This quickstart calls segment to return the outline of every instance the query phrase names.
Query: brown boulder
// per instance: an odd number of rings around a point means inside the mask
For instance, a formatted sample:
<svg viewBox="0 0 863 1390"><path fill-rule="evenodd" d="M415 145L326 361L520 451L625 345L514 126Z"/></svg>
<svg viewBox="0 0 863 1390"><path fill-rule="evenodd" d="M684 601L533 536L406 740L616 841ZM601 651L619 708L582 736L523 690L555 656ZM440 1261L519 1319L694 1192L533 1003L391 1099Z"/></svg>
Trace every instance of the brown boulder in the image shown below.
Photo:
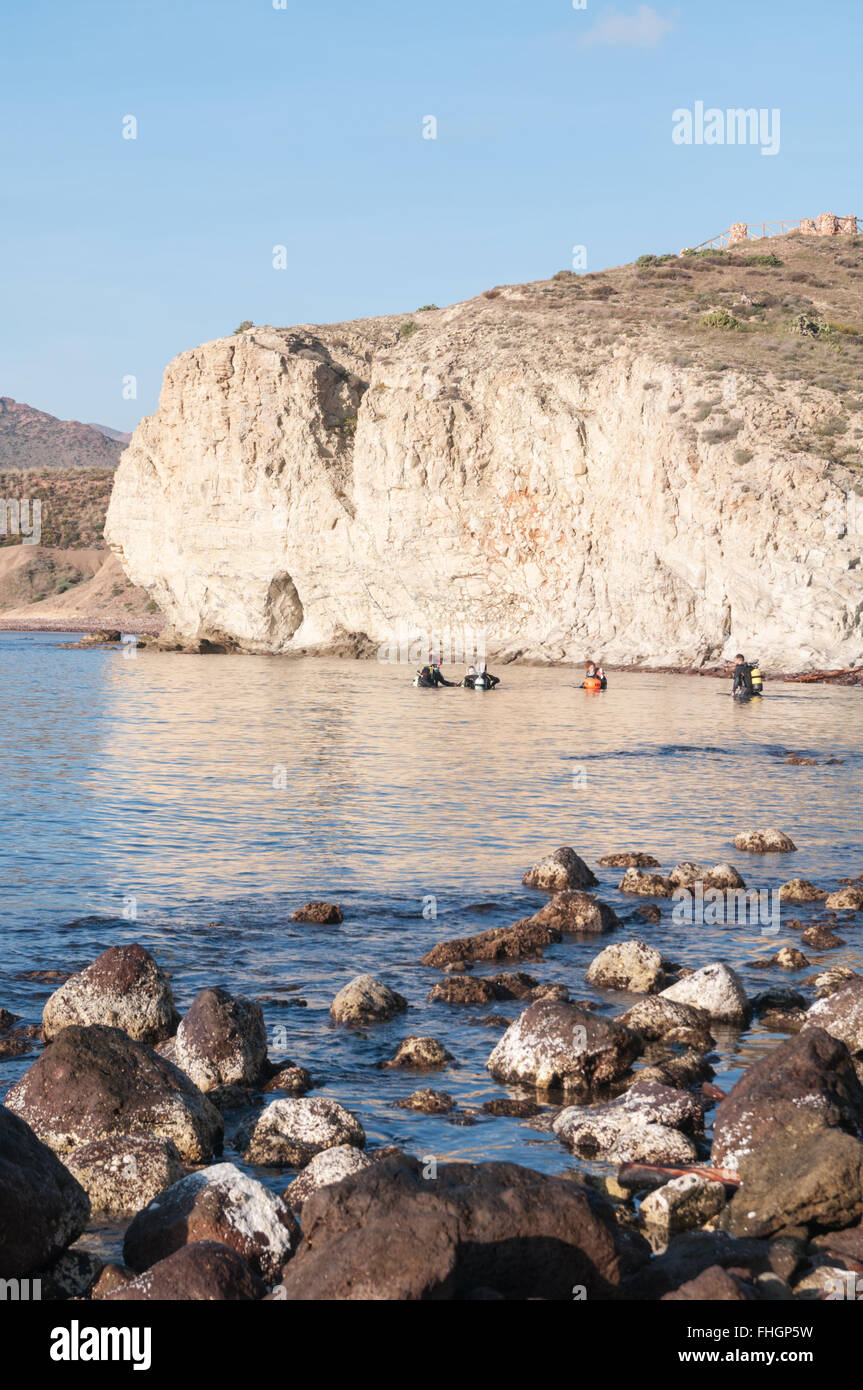
<svg viewBox="0 0 863 1390"><path fill-rule="evenodd" d="M836 1127L855 1134L863 1129L863 1090L846 1047L821 1028L812 1028L771 1049L767 1055L751 1065L720 1105L715 1119L712 1158L713 1166L737 1171L745 1158L778 1133L790 1126L803 1109L812 1113L821 1127Z"/></svg>
<svg viewBox="0 0 863 1390"><path fill-rule="evenodd" d="M718 1265L713 1265L691 1280L687 1281L671 1292L662 1295L662 1301L746 1301L749 1296L743 1289L740 1282Z"/></svg>
<svg viewBox="0 0 863 1390"><path fill-rule="evenodd" d="M783 884L779 891L780 901L795 904L802 904L823 901L829 896L824 890L819 889L808 880L800 879L793 879Z"/></svg>
<svg viewBox="0 0 863 1390"><path fill-rule="evenodd" d="M204 1093L226 1085L253 1086L265 1077L267 1062L267 1038L261 1005L241 996L232 996L222 988L207 988L198 993L177 1030L175 1058L177 1064Z"/></svg>
<svg viewBox="0 0 863 1390"><path fill-rule="evenodd" d="M863 887L857 884L849 884L835 891L827 896L825 902L825 908L834 911L859 912L863 907Z"/></svg>
<svg viewBox="0 0 863 1390"><path fill-rule="evenodd" d="M490 1055L487 1066L494 1078L505 1083L528 1085L542 1091L561 1091L568 1096L586 1098L626 1073L644 1046L639 1036L618 1022L605 1020L572 1004L541 1001L531 1005L511 1024Z"/></svg>
<svg viewBox="0 0 863 1390"><path fill-rule="evenodd" d="M555 893L568 889L587 889L597 885L598 881L585 862L569 847L562 847L538 862L524 874L522 882L526 887L549 893Z"/></svg>
<svg viewBox="0 0 863 1390"><path fill-rule="evenodd" d="M547 904L526 921L541 927L552 927L565 934L600 934L612 931L621 925L619 918L612 908L588 892L568 890L553 895Z"/></svg>
<svg viewBox="0 0 863 1390"><path fill-rule="evenodd" d="M734 846L740 851L759 854L796 852L797 846L785 832L775 828L771 828L763 831L751 831L738 833L733 840Z"/></svg>
<svg viewBox="0 0 863 1390"><path fill-rule="evenodd" d="M414 1111L427 1114L447 1114L455 1109L455 1102L452 1096L445 1092L440 1092L427 1088L418 1090L395 1102L396 1108Z"/></svg>
<svg viewBox="0 0 863 1390"><path fill-rule="evenodd" d="M222 1163L192 1174L175 1183L137 1214L125 1234L123 1253L125 1264L136 1272L144 1271L184 1246L201 1241L212 1241L232 1248L263 1280L274 1282L299 1243L299 1228L287 1201L229 1163Z"/></svg>
<svg viewBox="0 0 863 1390"><path fill-rule="evenodd" d="M340 907L334 904L316 901L309 903L293 912L291 916L292 921L309 924L334 925L342 923L343 919L343 913Z"/></svg>
<svg viewBox="0 0 863 1390"><path fill-rule="evenodd" d="M85 1191L47 1145L42 1142L25 1122L5 1106L0 1106L0 1278L26 1278L56 1259L84 1231L90 1216L90 1203Z"/></svg>
<svg viewBox="0 0 863 1390"><path fill-rule="evenodd" d="M423 956L420 962L424 965L441 968L454 961L509 960L541 955L543 947L560 942L562 937L561 929L537 923L534 918L525 918L509 927L497 927L473 936L440 942Z"/></svg>
<svg viewBox="0 0 863 1390"><path fill-rule="evenodd" d="M251 1301L263 1298L267 1288L235 1251L224 1245L209 1241L200 1241L186 1245L130 1281L122 1284L104 1297L104 1301Z"/></svg>
<svg viewBox="0 0 863 1390"><path fill-rule="evenodd" d="M726 1210L722 1225L736 1236L771 1237L811 1225L817 1230L846 1227L863 1217L863 1143L836 1128L822 1128L818 1117L803 1110L796 1121L758 1146L757 1150L741 1160L738 1170L743 1183Z"/></svg>
<svg viewBox="0 0 863 1390"><path fill-rule="evenodd" d="M136 1040L152 1045L174 1034L179 1021L170 985L166 976L149 953L137 943L110 947L83 971L68 978L47 1000L43 1011L42 1028L45 1041L51 1042L62 1029L71 1025L87 1026L97 1024L120 1028Z"/></svg>
<svg viewBox="0 0 863 1390"><path fill-rule="evenodd" d="M393 1058L381 1063L384 1069L396 1069L405 1068L416 1069L443 1068L455 1059L436 1038L411 1036L403 1040L399 1045Z"/></svg>
<svg viewBox="0 0 863 1390"><path fill-rule="evenodd" d="M368 974L355 977L339 991L331 1004L330 1012L333 1022L350 1025L360 1025L386 1020L408 1008L406 999L383 982Z"/></svg>
<svg viewBox="0 0 863 1390"><path fill-rule="evenodd" d="M184 1073L154 1051L117 1029L97 1025L65 1028L9 1092L5 1104L28 1123L38 1136L61 1155L94 1141L130 1135L161 1136L173 1140L182 1159L191 1162L205 1162L221 1149L223 1130L222 1116Z"/></svg>
<svg viewBox="0 0 863 1390"><path fill-rule="evenodd" d="M629 868L625 873L618 887L621 892L632 895L668 898L673 895L674 887L670 879L657 873L648 872L635 868Z"/></svg>
<svg viewBox="0 0 863 1390"><path fill-rule="evenodd" d="M485 1003L500 997L491 982L483 978L476 978L468 976L454 976L440 981L434 985L429 994L429 1001L458 1005Z"/></svg>
<svg viewBox="0 0 863 1390"><path fill-rule="evenodd" d="M505 1163L459 1163L430 1168L415 1159L403 1157L376 1164L334 1186L312 1194L303 1207L304 1240L287 1268L278 1296L290 1300L389 1300L454 1299L484 1288L511 1300L533 1298L571 1301L575 1286L583 1286L589 1298L611 1297L627 1270L646 1259L647 1246L636 1237L627 1241L616 1227L607 1204L580 1185Z"/></svg>

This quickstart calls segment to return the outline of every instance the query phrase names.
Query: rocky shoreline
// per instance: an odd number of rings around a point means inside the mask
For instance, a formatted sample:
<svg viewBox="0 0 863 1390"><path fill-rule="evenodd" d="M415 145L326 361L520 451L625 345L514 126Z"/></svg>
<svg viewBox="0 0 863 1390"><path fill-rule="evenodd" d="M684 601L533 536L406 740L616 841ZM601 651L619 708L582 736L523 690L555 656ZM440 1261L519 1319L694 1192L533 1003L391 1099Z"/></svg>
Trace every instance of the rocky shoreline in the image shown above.
<svg viewBox="0 0 863 1390"><path fill-rule="evenodd" d="M749 997L737 972L718 959L683 968L643 939L626 935L634 919L650 925L664 899L711 901L723 909L748 891L739 867L681 862L667 872L643 850L607 855L597 866L621 869L620 891L640 906L627 922L595 896L596 874L567 846L528 869L522 884L548 897L544 907L513 925L437 942L416 965L439 973L428 998L469 1005L516 998L524 1007L513 1021L503 1018L485 1064L501 1095L483 1106L485 1116L509 1116L551 1137L578 1160L614 1166L614 1177L572 1168L555 1177L511 1162L446 1162L368 1141L360 1120L334 1098L313 1095L322 1080L292 1061L271 1062L261 1003L218 988L202 988L181 1018L165 971L139 943L111 947L79 973L57 980L37 1028L0 1009L0 1058L39 1054L0 1105L0 1278L40 1279L43 1299L168 1300L536 1299L776 1301L843 1298L863 1270L863 977L848 968L822 968L799 988L776 984ZM821 886L790 876L779 893L785 903L817 903L826 916L801 930L801 949L784 946L765 965L796 970L810 964L804 950L831 951L856 929L863 909L863 878ZM474 1116L433 1082L458 1062L440 1042L411 1026L390 1057L376 1064L382 1076L415 1072L418 1088L398 1105L470 1125ZM608 1018L561 983L540 983L521 966L567 936L597 941L584 983L627 995L628 1007ZM406 1014L407 1000L382 979L362 974L338 991L329 1008L332 1029L366 1029ZM713 1084L716 1029L745 1029L755 1018L780 1036L726 1093ZM76 1241L99 1219L124 1226L122 1262L104 1260ZM768 828L736 836L739 854L795 854L793 840ZM317 901L295 912L293 921L321 926L343 920L338 904ZM250 1114L231 1138L224 1158L226 1118L240 1107ZM243 1170L239 1162L285 1179L278 1192ZM507 969L481 977L473 967L490 963Z"/></svg>
<svg viewBox="0 0 863 1390"><path fill-rule="evenodd" d="M116 626L106 617L73 623L55 621L5 620L0 616L0 631L76 633L88 634L87 646L114 645L119 641L122 632L131 631L152 642L140 642L140 646L151 645L163 651L189 650L172 643L159 641L165 625L163 618L145 622L138 621L130 628L120 623ZM828 684L846 686L863 685L863 665L835 670L800 671L785 673L769 673L770 682ZM330 644L320 648L305 648L279 654L280 659L295 660L312 657L348 660L372 660L376 658L376 649L369 644L356 641ZM622 674L683 675L729 680L730 668L724 665L699 668L688 666L636 666L607 667L610 675ZM503 664L578 669L583 663L540 661L528 659L509 658ZM210 642L194 649L197 654L233 654L230 647L220 648Z"/></svg>

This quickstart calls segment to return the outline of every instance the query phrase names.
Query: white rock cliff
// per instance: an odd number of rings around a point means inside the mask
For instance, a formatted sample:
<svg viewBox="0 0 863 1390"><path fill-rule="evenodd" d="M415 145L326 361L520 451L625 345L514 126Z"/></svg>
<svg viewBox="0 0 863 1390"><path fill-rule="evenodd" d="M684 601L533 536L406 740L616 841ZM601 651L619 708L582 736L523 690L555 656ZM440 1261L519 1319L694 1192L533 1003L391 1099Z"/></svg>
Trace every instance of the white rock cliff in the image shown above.
<svg viewBox="0 0 863 1390"><path fill-rule="evenodd" d="M600 305L561 310L554 281L500 291L442 310L392 317L325 327L259 328L185 352L168 366L157 413L141 423L118 468L105 534L133 582L146 587L167 615L170 641L266 653L341 644L364 651L428 634L477 634L489 653L565 661L598 655L607 663L700 664L743 650L775 671L852 665L863 659L861 559L863 512L853 469L813 459L797 443L802 415L812 424L831 408L816 392L803 407L793 384L735 368L721 389L732 400L736 434L718 441L692 427L691 404L704 390L699 364L676 365L657 331L595 335Z"/></svg>

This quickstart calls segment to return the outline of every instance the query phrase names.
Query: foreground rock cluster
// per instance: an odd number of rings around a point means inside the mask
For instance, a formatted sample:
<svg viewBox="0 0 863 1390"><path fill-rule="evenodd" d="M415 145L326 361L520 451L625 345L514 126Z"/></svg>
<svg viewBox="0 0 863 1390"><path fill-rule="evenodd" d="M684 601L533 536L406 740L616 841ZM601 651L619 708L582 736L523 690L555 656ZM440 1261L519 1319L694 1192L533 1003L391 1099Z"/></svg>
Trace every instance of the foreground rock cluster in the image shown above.
<svg viewBox="0 0 863 1390"><path fill-rule="evenodd" d="M597 877L567 846L527 872L524 881L549 899L535 914L507 927L438 943L422 962L443 972L430 997L449 1007L516 999L520 1010L489 1048L487 1071L507 1091L481 1108L485 1117L506 1116L536 1128L577 1160L615 1165L616 1177L596 1178L574 1168L557 1178L508 1162L447 1163L370 1143L357 1116L331 1096L305 1094L317 1084L301 1066L270 1060L261 1005L217 987L201 990L181 1018L166 974L140 944L113 947L58 987L43 1007L43 1049L0 1105L0 1278L41 1278L45 1297L108 1300L532 1299L758 1299L831 1297L847 1272L863 1272L863 980L843 966L813 976L814 998L780 982L749 998L737 973L720 959L686 971L640 936L617 914L592 893ZM435 1080L459 1065L445 1045L413 1024L377 1063L382 1079L416 1074L417 1090L394 1104L453 1123L476 1122ZM601 867L621 869L636 898L742 888L735 866L680 863L667 873L644 851L609 854ZM598 940L584 980L610 1000L613 1017L518 968L477 976L473 968L537 957L569 934ZM332 1027L367 1032L408 1012L409 1001L384 980L361 974L346 984L331 1002ZM746 1027L755 1018L786 1036L748 1068L727 1095L712 1083L716 1033ZM108 1265L74 1245L93 1220L107 1218L126 1225L122 1261ZM775 830L739 835L741 853L794 853L790 838ZM293 918L312 927L338 926L342 909L313 902ZM810 965L804 953L785 947L766 965L799 971ZM226 1116L240 1104L253 1116L228 1132L235 1161L224 1160ZM837 908L849 930L863 900L850 890ZM0 1010L0 1031L15 1028L15 1016Z"/></svg>

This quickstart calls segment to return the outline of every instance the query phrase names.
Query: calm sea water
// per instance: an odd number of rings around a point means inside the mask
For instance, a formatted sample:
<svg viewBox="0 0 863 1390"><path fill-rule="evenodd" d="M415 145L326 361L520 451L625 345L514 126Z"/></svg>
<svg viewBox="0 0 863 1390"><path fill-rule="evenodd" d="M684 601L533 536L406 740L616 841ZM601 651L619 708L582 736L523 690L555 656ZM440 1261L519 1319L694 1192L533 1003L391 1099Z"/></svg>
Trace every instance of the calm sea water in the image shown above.
<svg viewBox="0 0 863 1390"><path fill-rule="evenodd" d="M863 763L863 698L852 689L769 684L765 700L738 707L716 679L621 674L601 696L582 692L573 670L507 667L497 692L415 691L410 667L313 660L67 650L57 635L0 633L4 767L3 893L0 897L0 1004L36 1024L51 986L22 978L28 970L79 970L109 945L137 940L168 970L181 1011L201 987L216 985L263 1000L273 1056L308 1066L320 1089L359 1114L371 1145L390 1143L439 1158L512 1159L554 1173L578 1164L553 1138L520 1121L484 1116L470 1127L395 1109L393 1102L423 1084L448 1091L464 1109L505 1093L484 1068L500 1029L475 1022L489 1012L515 1018L523 1004L460 1008L426 1002L438 974L418 962L434 941L516 921L546 901L521 887L522 872L542 853L570 844L595 868L599 855L639 848L657 855L666 870L681 859L736 862L750 887L773 888L795 875L827 885L863 871L859 817ZM795 975L746 965L800 938L791 930L769 940L744 927L675 927L666 903L659 926L633 921L626 930L692 967L720 958L740 969L749 990L810 980L821 962L863 968L863 918L841 924L846 944ZM410 1000L409 1013L358 1033L330 1027L328 1009L335 992L357 973L378 974ZM633 1001L587 987L583 972L605 940L564 942L524 968L541 980L563 981L575 998L593 997L611 1015ZM409 1032L434 1035L456 1056L457 1067L431 1074L381 1072L377 1066ZM718 1034L717 1085L731 1085L740 1070L778 1040L757 1027ZM768 825L783 827L799 845L794 856L751 857L733 851L735 830ZM347 920L338 928L293 925L290 912L313 897L341 903ZM626 917L636 904L617 892L621 871L598 870L600 895ZM35 1058L0 1061L0 1097ZM844 759L840 766L789 767L787 753ZM230 1141L245 1114L228 1114L226 1157L237 1160ZM281 1189L287 1175L262 1171L257 1175ZM437 917L422 916L428 898L435 898ZM808 920L819 912L803 908L786 914Z"/></svg>

